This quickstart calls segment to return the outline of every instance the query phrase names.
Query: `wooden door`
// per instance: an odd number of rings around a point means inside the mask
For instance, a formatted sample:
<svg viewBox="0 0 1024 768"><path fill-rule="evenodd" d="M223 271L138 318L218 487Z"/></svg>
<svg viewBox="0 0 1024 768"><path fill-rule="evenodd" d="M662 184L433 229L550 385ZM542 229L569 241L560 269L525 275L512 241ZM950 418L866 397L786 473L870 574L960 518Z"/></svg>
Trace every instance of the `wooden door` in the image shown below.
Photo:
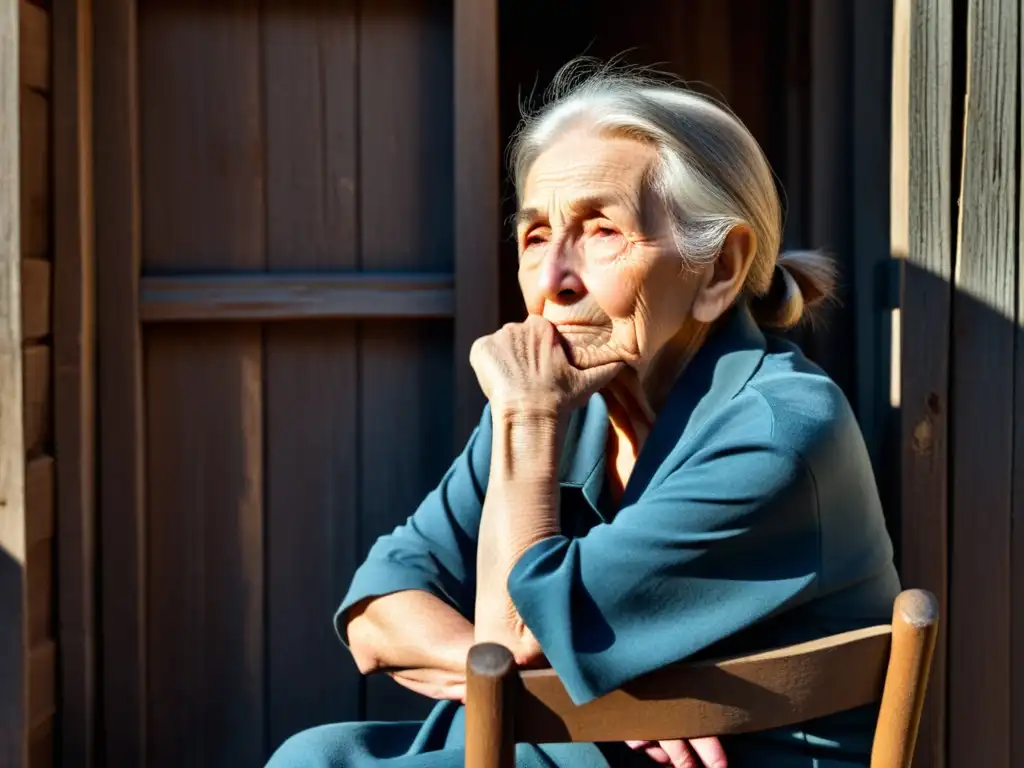
<svg viewBox="0 0 1024 768"><path fill-rule="evenodd" d="M105 752L108 765L260 765L281 741L301 728L332 721L409 718L425 707L388 680L363 682L333 631L332 616L358 563L375 538L405 519L447 466L483 404L465 361L469 343L497 323L498 155L494 3L396 0L221 0L210 2L97 0L96 14L96 110L97 254Z"/></svg>

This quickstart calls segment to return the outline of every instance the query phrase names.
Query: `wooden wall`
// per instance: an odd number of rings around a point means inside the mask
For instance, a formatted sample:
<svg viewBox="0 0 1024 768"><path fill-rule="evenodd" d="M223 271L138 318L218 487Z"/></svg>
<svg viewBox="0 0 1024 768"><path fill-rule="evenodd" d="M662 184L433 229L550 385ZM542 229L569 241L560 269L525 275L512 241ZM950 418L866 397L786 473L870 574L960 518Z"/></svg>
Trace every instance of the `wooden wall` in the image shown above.
<svg viewBox="0 0 1024 768"><path fill-rule="evenodd" d="M23 373L26 522L29 695L28 723L31 767L52 765L56 700L56 593L54 499L55 487L52 316L53 276L51 125L51 97L50 14L48 4L20 0L21 78L20 126L21 130L21 204Z"/></svg>

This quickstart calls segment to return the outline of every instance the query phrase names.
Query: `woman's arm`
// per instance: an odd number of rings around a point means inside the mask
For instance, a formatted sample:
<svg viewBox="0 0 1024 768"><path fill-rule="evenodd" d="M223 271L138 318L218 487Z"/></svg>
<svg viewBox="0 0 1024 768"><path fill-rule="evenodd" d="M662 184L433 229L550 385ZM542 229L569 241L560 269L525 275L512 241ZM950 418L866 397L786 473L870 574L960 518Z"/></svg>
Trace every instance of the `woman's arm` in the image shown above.
<svg viewBox="0 0 1024 768"><path fill-rule="evenodd" d="M508 593L507 582L509 574L523 552L539 541L559 533L559 499L557 473L559 462L559 432L557 419L553 414L514 407L495 406L492 402L493 422L491 464L487 495L483 506L477 554L477 591L475 607L476 642L498 642L511 650L520 666L530 665L540 657L540 647L521 619Z"/></svg>
<svg viewBox="0 0 1024 768"><path fill-rule="evenodd" d="M418 590L407 590L360 601L349 610L346 628L349 646L359 669L364 675L385 670L400 684L418 693L438 699L463 699L466 658L474 639L473 625L454 609L434 595Z"/></svg>

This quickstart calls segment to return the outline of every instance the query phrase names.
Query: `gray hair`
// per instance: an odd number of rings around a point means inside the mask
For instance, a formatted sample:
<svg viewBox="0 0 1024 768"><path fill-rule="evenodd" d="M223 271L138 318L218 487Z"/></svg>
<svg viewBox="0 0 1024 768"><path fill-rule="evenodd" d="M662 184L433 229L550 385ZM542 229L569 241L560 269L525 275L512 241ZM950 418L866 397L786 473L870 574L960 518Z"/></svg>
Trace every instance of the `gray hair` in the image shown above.
<svg viewBox="0 0 1024 768"><path fill-rule="evenodd" d="M527 175L538 156L567 130L586 126L602 134L632 138L656 147L659 159L647 182L670 215L674 240L680 254L689 265L707 264L718 257L729 232L738 224L746 223L755 235L756 249L745 284L755 318L763 327L788 328L798 324L806 308L832 296L836 276L831 260L816 251L779 253L782 234L782 209L772 170L754 136L728 108L683 86L655 78L639 70L600 64L582 57L564 66L556 76L539 111L525 113L510 147L510 168L520 204Z"/></svg>

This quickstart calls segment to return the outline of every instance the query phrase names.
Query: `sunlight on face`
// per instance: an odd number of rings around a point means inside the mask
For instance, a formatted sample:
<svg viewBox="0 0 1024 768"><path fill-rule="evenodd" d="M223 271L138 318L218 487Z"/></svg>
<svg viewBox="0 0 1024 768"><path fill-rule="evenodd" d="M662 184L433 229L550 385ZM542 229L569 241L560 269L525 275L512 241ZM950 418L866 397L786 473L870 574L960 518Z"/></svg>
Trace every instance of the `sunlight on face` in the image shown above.
<svg viewBox="0 0 1024 768"><path fill-rule="evenodd" d="M645 184L646 173L657 160L656 151L649 145L625 138L605 138L585 132L574 132L558 140L538 157L527 176L518 222L519 280L528 313L542 315L557 327L571 351L578 348L613 345L623 360L642 371L667 341L679 331L689 313L696 287L695 273L686 269L673 241L667 215Z"/></svg>

